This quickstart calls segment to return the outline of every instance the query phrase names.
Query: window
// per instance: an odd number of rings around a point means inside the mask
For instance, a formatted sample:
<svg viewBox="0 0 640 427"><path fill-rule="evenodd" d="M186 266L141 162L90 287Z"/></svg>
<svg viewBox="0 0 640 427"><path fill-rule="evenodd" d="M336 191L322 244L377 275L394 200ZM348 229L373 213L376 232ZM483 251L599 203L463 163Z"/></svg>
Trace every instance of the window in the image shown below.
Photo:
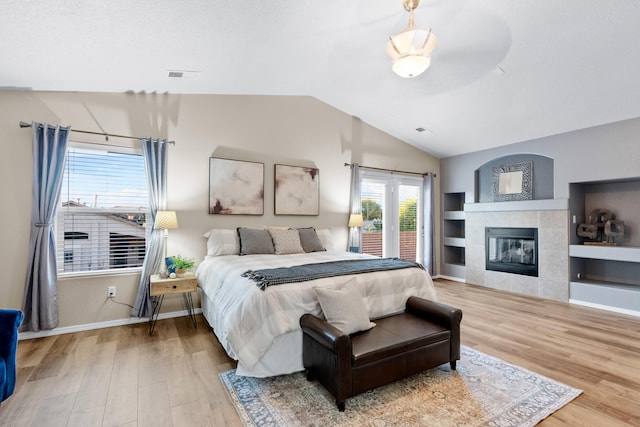
<svg viewBox="0 0 640 427"><path fill-rule="evenodd" d="M417 261L421 258L422 238L422 222L421 218L422 204L422 180L419 178L383 173L366 171L361 174L361 191L362 211L364 223L362 230L362 252L382 257L397 257L411 261Z"/></svg>
<svg viewBox="0 0 640 427"><path fill-rule="evenodd" d="M60 202L56 218L56 237L59 273L118 270L129 268L141 267L144 260L148 230L148 196L143 156L140 152L129 148L79 143L70 143L67 153Z"/></svg>

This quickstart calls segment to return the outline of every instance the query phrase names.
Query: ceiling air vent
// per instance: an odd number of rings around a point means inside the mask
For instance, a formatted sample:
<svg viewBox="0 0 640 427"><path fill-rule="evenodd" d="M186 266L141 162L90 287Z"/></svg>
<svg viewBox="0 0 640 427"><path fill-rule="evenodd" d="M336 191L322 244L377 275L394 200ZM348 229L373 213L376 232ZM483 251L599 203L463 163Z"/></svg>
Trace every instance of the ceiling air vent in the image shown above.
<svg viewBox="0 0 640 427"><path fill-rule="evenodd" d="M421 133L426 131L428 133L433 133L430 129L423 127L419 127L415 129L417 132Z"/></svg>
<svg viewBox="0 0 640 427"><path fill-rule="evenodd" d="M179 79L186 78L198 78L201 72L201 71L176 70L166 70L168 71L168 75L166 75L170 78L175 78Z"/></svg>

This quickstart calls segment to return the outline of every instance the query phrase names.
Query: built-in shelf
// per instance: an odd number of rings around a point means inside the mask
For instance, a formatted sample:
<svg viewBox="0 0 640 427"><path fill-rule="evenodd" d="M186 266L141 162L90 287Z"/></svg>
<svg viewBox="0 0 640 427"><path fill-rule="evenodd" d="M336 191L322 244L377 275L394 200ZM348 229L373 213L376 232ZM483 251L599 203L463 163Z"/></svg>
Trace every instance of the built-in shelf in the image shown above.
<svg viewBox="0 0 640 427"><path fill-rule="evenodd" d="M447 220L445 219L443 223L443 237L461 238L465 237L465 220Z"/></svg>
<svg viewBox="0 0 640 427"><path fill-rule="evenodd" d="M444 211L443 214L443 219L450 220L465 220L465 212L463 211Z"/></svg>
<svg viewBox="0 0 640 427"><path fill-rule="evenodd" d="M616 261L635 262L640 262L640 248L636 247L614 246L586 245L570 245L569 255L573 257Z"/></svg>
<svg viewBox="0 0 640 427"><path fill-rule="evenodd" d="M569 252L570 260L570 302L640 316L640 247L638 247L638 216L637 207L640 202L640 178L623 180L577 183L570 184L570 215L571 219ZM608 209L619 218L625 220L631 233L624 236L618 245L608 245L590 244L589 240L577 236L576 227L582 223L588 223L589 216L594 209Z"/></svg>
<svg viewBox="0 0 640 427"><path fill-rule="evenodd" d="M449 237L443 237L443 244L446 246L460 247L464 248L466 246L465 243L465 239L463 238Z"/></svg>
<svg viewBox="0 0 640 427"><path fill-rule="evenodd" d="M449 246L445 246L443 254L445 264L449 264L459 266L465 266L465 249L462 247Z"/></svg>
<svg viewBox="0 0 640 427"><path fill-rule="evenodd" d="M443 194L442 203L443 208L442 217L442 256L441 269L440 273L444 276L464 280L465 274L465 214L464 210L465 202L465 192L448 192Z"/></svg>
<svg viewBox="0 0 640 427"><path fill-rule="evenodd" d="M570 302L589 306L633 315L640 316L640 286L619 284L614 284L604 281L572 281L570 284Z"/></svg>

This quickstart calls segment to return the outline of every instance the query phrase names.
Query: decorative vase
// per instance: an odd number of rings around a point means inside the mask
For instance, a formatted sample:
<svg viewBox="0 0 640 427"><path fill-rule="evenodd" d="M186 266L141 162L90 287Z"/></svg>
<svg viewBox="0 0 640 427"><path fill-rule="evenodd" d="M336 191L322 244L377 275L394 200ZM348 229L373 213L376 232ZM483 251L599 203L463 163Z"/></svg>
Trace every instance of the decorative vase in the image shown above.
<svg viewBox="0 0 640 427"><path fill-rule="evenodd" d="M165 259L165 263L167 270L167 274L176 273L176 268L174 267L172 257L166 257Z"/></svg>

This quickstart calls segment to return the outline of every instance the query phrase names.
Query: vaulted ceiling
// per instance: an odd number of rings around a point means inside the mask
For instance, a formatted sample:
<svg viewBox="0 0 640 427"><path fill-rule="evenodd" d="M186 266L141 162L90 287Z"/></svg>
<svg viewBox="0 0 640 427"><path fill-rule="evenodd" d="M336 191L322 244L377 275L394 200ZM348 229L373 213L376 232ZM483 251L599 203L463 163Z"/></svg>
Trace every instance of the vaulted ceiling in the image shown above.
<svg viewBox="0 0 640 427"><path fill-rule="evenodd" d="M423 0L414 14L418 27L431 27L439 40L428 71L409 80L394 75L385 49L388 36L402 31L409 17L400 0L55 0L0 0L0 88L57 91L142 92L216 94L303 95L319 99L437 157L446 157L640 116L640 2L633 0ZM169 77L169 71L191 71L182 78Z"/></svg>

